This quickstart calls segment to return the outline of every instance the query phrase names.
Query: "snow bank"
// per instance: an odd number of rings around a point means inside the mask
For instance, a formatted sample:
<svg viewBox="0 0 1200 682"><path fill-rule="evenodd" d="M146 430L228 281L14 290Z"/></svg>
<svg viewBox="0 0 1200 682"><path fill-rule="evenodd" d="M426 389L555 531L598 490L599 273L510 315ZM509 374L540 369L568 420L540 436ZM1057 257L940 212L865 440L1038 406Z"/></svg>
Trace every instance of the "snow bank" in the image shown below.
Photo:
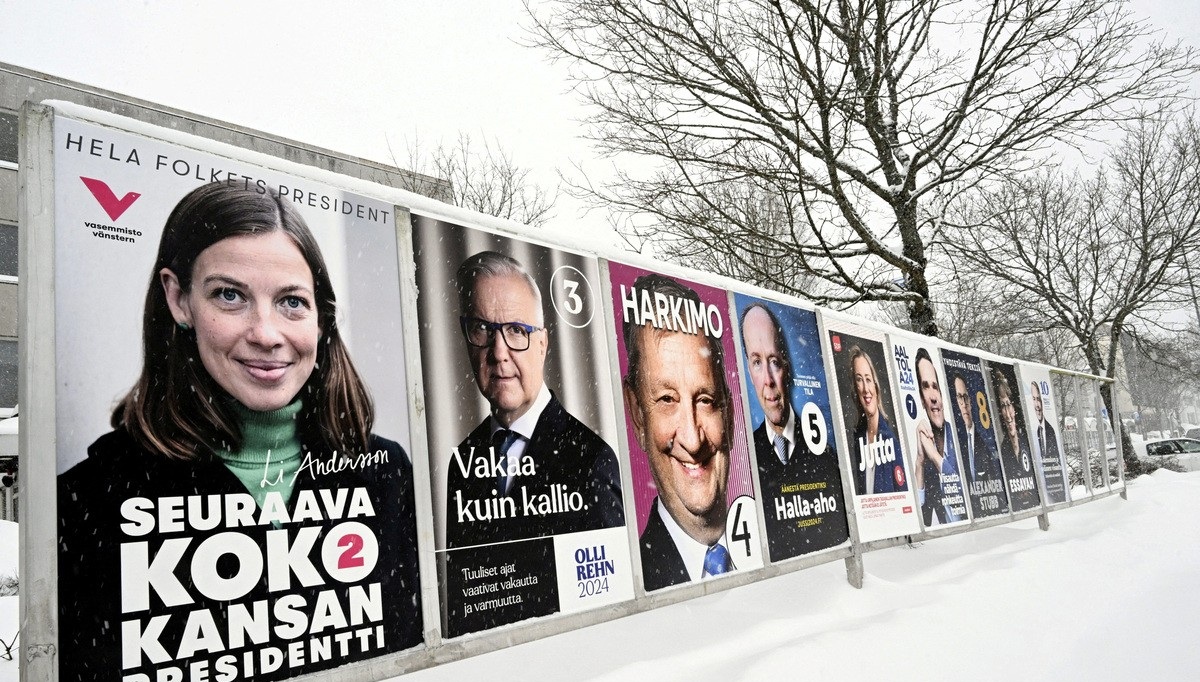
<svg viewBox="0 0 1200 682"><path fill-rule="evenodd" d="M1194 588L1200 565L1200 475L1160 471L1130 482L1128 501L1113 497L1051 514L1051 531L1040 532L1035 519L865 555L865 588L856 591L845 582L842 563L831 564L404 676L404 682L555 679L618 681L641 679L727 682L731 680L844 679L928 680L949 678L1047 680L1194 679L1196 614L1200 612L1200 593ZM0 567L15 565L17 543L15 523L0 523ZM17 625L17 598L0 598L0 639L8 640ZM17 663L0 660L0 682L17 681Z"/></svg>
<svg viewBox="0 0 1200 682"><path fill-rule="evenodd" d="M862 591L849 587L840 562L412 674L404 682L479 679L495 682L537 679L699 681L822 679L928 680L953 678L1047 680L1194 679L1194 635L1200 597L1195 588L1200 558L1200 474L1160 473L1131 482L1128 501L1113 497L1052 514L1050 532L1039 531L1036 519L865 555L866 577Z"/></svg>

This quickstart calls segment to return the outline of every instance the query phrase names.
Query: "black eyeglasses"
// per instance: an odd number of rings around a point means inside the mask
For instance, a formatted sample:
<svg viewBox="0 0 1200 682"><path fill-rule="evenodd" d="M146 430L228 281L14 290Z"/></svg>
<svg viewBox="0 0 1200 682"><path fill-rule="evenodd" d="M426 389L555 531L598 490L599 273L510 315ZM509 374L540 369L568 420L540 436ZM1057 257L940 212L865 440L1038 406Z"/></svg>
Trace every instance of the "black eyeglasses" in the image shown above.
<svg viewBox="0 0 1200 682"><path fill-rule="evenodd" d="M469 316L460 316L461 329L468 344L475 347L486 348L492 345L496 332L500 331L501 335L509 349L515 351L522 351L529 348L531 335L545 327L538 327L518 322L492 322Z"/></svg>

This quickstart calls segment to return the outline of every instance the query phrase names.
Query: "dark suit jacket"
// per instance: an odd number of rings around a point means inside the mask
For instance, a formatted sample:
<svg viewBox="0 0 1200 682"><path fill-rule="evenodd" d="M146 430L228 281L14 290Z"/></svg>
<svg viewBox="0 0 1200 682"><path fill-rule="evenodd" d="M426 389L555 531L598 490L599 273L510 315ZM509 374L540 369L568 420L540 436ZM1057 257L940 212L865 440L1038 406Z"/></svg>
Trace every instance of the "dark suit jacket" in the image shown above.
<svg viewBox="0 0 1200 682"><path fill-rule="evenodd" d="M968 433L963 440L962 451L963 464L967 469L968 480L994 480L1003 479L999 457L980 436L979 429L977 428ZM973 443L974 451L974 469L971 468L971 461L970 454Z"/></svg>
<svg viewBox="0 0 1200 682"><path fill-rule="evenodd" d="M972 509L975 517L1008 512L1008 501L999 457L981 437L979 428L975 428L968 434L963 429L960 447L963 466L966 470L966 479L969 486L977 481L986 482L1001 481L1001 490L997 495L999 499L999 507L986 509L980 504L980 496L970 494ZM972 468L970 454L973 442L975 457L974 468Z"/></svg>
<svg viewBox="0 0 1200 682"><path fill-rule="evenodd" d="M1056 432L1053 426L1048 422L1043 422L1044 428L1043 438L1044 442L1044 452L1038 454L1043 457L1043 462L1049 460L1061 464L1061 460ZM1038 438L1036 428L1031 435L1031 443L1037 446Z"/></svg>
<svg viewBox="0 0 1200 682"><path fill-rule="evenodd" d="M448 466L447 485L446 543L449 548L548 536L624 525L619 469L615 452L583 423L568 413L553 395L543 411L521 457L533 460L535 473L516 477L506 496L509 501L499 505L497 480L491 476L477 476L473 463L481 457L491 460L490 417L473 430L458 447L458 456L452 456ZM526 500L557 500L571 502L573 493L582 497L582 505L540 514L527 514ZM502 512L481 520L479 510L490 508ZM458 512L460 503L471 513L460 521ZM465 477L460 462L468 465Z"/></svg>
<svg viewBox="0 0 1200 682"><path fill-rule="evenodd" d="M935 516L939 524L947 523L947 517L944 505L944 496L941 483L941 473L938 466L927 458L922 465L924 500L922 506L922 515L924 527L932 526Z"/></svg>
<svg viewBox="0 0 1200 682"><path fill-rule="evenodd" d="M1022 441L1019 450L1014 448L1012 442L1006 439L1001 448L1001 455L1004 465L1009 488L1011 506L1013 511L1021 511L1033 508L1041 504L1040 495L1036 486L1036 473L1032 456ZM1020 481L1032 482L1034 487L1016 491L1013 484Z"/></svg>
<svg viewBox="0 0 1200 682"><path fill-rule="evenodd" d="M1042 458L1041 466L1046 485L1047 501L1052 504L1067 500L1065 474L1055 429L1049 422L1045 420L1043 437L1044 441L1044 452L1039 454ZM1035 429L1031 437L1032 444L1037 445L1037 430Z"/></svg>
<svg viewBox="0 0 1200 682"><path fill-rule="evenodd" d="M778 561L838 545L847 539L848 531L838 457L831 445L821 455L813 455L799 440L799 431L786 465L780 462L768 434L768 428L765 421L754 431L754 442L761 487L770 560ZM835 499L835 507L822 513L815 512L801 516L789 515L787 502L792 502L792 509L803 500L812 505L820 496ZM798 417L793 414L794 423L799 424ZM813 488L801 490L799 486Z"/></svg>
<svg viewBox="0 0 1200 682"><path fill-rule="evenodd" d="M646 527L639 540L644 586L646 591L650 592L674 585L689 582L690 578L682 558L669 532L660 517L658 510L659 502L657 496L652 505Z"/></svg>
<svg viewBox="0 0 1200 682"><path fill-rule="evenodd" d="M946 506L946 492L943 487L942 472L940 468L930 460L926 459L922 467L924 484L924 502L922 506L923 523L927 528L933 524L935 517L938 524L943 524L951 522L951 513ZM945 452L941 454L950 460L953 474L959 474L956 451L948 424L941 436ZM960 474L958 483L960 492L965 490L963 479ZM954 519L959 520L966 519L965 513L961 519ZM937 435L935 431L935 440Z"/></svg>

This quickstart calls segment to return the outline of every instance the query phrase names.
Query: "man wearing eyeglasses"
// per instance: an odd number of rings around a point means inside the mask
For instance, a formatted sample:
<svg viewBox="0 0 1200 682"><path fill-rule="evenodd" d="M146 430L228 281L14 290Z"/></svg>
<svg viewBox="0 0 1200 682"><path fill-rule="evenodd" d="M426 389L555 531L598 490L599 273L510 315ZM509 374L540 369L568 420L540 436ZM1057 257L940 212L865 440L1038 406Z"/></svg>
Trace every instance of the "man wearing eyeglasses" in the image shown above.
<svg viewBox="0 0 1200 682"><path fill-rule="evenodd" d="M618 526L624 523L618 462L613 449L565 409L544 382L544 367L549 347L549 334L544 321L540 289L521 263L503 254L487 251L470 256L459 268L456 279L461 313L460 325L476 385L489 404L489 414L458 447L448 466L446 544L450 548L554 535Z"/></svg>
<svg viewBox="0 0 1200 682"><path fill-rule="evenodd" d="M959 445L971 492L971 500L973 516L993 515L1008 512L1008 504L999 457L980 434L982 427L977 422L971 394L965 378L957 372L951 377L959 419Z"/></svg>

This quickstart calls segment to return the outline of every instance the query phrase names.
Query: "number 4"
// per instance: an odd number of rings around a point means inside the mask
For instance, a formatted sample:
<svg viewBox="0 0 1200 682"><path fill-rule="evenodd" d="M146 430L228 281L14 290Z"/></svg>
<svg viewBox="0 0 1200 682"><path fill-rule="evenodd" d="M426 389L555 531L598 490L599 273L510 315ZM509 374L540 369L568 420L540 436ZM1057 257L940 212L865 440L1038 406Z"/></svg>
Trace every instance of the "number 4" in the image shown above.
<svg viewBox="0 0 1200 682"><path fill-rule="evenodd" d="M741 519L741 514L744 504L739 503L735 504L734 531L729 538L734 542L744 542L746 549L746 556L752 556L751 545L752 535L747 522Z"/></svg>

